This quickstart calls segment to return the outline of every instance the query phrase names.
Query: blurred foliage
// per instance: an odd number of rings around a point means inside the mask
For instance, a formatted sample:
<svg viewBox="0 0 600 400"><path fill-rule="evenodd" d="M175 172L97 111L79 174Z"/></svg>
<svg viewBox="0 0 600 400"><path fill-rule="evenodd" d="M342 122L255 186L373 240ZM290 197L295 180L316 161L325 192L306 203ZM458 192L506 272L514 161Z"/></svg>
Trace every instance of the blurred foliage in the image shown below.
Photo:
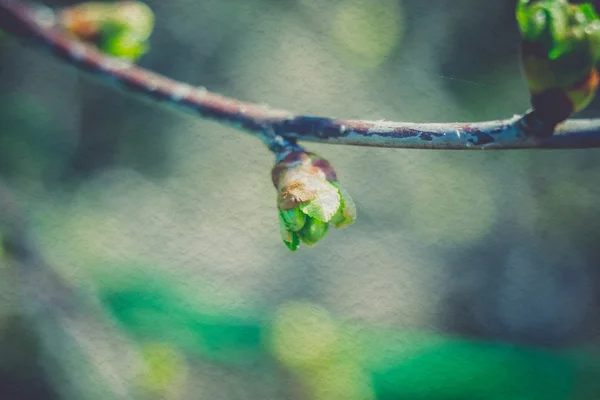
<svg viewBox="0 0 600 400"><path fill-rule="evenodd" d="M38 340L27 326L27 322L17 315L11 315L0 319L0 348L2 348L2 358L0 362L0 392L3 398L10 399L31 399L40 398L51 400L60 398L56 394L39 363L40 355Z"/></svg>
<svg viewBox="0 0 600 400"><path fill-rule="evenodd" d="M24 93L13 92L0 94L0 126L5 127L0 138L0 147L2 154L0 158L0 175L6 179L17 178L35 181L43 181L57 178L50 175L51 171L58 171L72 145L63 137L52 116L44 110L44 105L31 96ZM31 118L32 113L37 117Z"/></svg>
<svg viewBox="0 0 600 400"><path fill-rule="evenodd" d="M158 398L167 398L171 397L175 398L181 395L180 390L187 376L187 365L183 359L184 355L175 349L172 345L159 342L151 342L149 343L142 343L142 355L146 366L139 384L143 390Z"/></svg>
<svg viewBox="0 0 600 400"><path fill-rule="evenodd" d="M507 398L546 399L589 398L600 391L600 384L596 378L585 376L583 368L593 364L600 368L600 358L583 350L569 351L537 349L492 342L478 341L472 342L438 334L403 332L363 325L339 323L324 308L312 302L292 302L281 305L271 318L257 313L244 319L213 309L211 315L192 311L203 307L191 306L185 297L170 289L164 282L158 287L141 278L128 286L121 286L118 292L107 291L99 293L107 307L127 331L143 343L165 343L154 348L155 352L163 353L160 370L168 376L182 367L173 363L178 353L167 345L175 346L189 356L230 364L261 362L271 364L275 362L290 370L311 399L394 399L398 398L421 399L503 399ZM572 398L576 385L586 387L586 392ZM160 384L160 379L154 379L150 386Z"/></svg>
<svg viewBox="0 0 600 400"><path fill-rule="evenodd" d="M0 177L10 185L30 222L41 251L60 276L88 298L99 299L111 319L139 353L144 367L133 384L142 399L473 399L572 399L595 400L600 392L598 238L600 223L600 189L594 183L600 170L598 150L572 151L449 152L380 149L312 144L307 149L327 157L356 204L360 218L351 229L331 231L319 247L293 255L280 245L277 213L273 214L272 155L254 138L227 127L142 102L89 79L42 52L7 41L0 44ZM140 65L175 78L232 96L310 114L355 118L437 122L504 118L529 108L529 93L519 68L519 31L514 16L516 2L442 1L285 0L173 1L147 1L157 16L151 51L140 60ZM82 356L60 351L61 344L78 336L48 337L58 345L40 352L30 323L23 323L18 276L0 261L0 398L106 398L97 387L104 385L103 376L89 375ZM597 98L579 116L599 117ZM55 371L68 371L78 382L56 378ZM74 5L75 1L45 1L56 8ZM88 386L87 394L68 389L70 384ZM53 321L68 333L74 327Z"/></svg>
<svg viewBox="0 0 600 400"><path fill-rule="evenodd" d="M392 53L402 40L403 18L402 9L396 1L390 0L384 0L373 3L368 1L353 1L339 2L332 25L333 36L342 48L348 52L347 57L355 64L373 68L385 61Z"/></svg>
<svg viewBox="0 0 600 400"><path fill-rule="evenodd" d="M199 354L213 360L232 363L239 362L244 363L251 362L256 358L260 341L260 326L247 318L236 318L232 315L218 313L216 309L209 313L203 313L170 291L164 281L158 281L153 284L146 279L144 279L131 288L121 287L115 292L101 292L99 296L109 309L131 334L144 341L159 341L175 345L191 355Z"/></svg>

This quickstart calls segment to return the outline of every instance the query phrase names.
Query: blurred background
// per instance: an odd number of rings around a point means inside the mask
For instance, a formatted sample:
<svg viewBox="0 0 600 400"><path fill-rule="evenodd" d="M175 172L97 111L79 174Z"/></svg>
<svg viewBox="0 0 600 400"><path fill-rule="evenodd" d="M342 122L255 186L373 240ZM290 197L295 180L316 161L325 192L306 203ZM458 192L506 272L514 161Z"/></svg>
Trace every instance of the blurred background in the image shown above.
<svg viewBox="0 0 600 400"><path fill-rule="evenodd" d="M117 340L102 329L78 329L53 316L52 304L37 305L48 312L27 313L21 303L36 289L36 280L20 280L13 264L0 261L0 399L118 399L107 380L118 364L136 374L124 382L138 399L242 399L337 400L434 399L463 400L600 399L600 245L599 150L473 152L363 148L306 143L307 148L329 159L358 206L358 221L348 229L331 231L319 245L290 253L280 239L274 191L269 177L274 156L253 136L137 98L91 78L42 51L5 40L0 46L0 177L28 219L39 251L63 283L99 307L86 317L104 320L122 345L137 354L139 365L105 355ZM502 119L526 111L530 97L519 69L515 1L439 0L147 0L157 17L149 53L138 62L143 67L226 95L310 115L356 119L442 122ZM577 117L600 117L598 100ZM76 2L46 0L45 5L62 8ZM93 344L108 343L104 351Z"/></svg>

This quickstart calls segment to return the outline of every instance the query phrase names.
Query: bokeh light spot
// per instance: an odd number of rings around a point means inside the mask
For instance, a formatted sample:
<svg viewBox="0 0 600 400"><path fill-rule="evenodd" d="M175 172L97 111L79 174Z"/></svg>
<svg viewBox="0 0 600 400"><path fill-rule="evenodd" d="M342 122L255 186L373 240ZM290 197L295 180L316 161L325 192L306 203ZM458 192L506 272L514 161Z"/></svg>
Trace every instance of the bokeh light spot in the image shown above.
<svg viewBox="0 0 600 400"><path fill-rule="evenodd" d="M374 67L382 63L395 49L401 40L403 23L403 13L398 1L389 0L374 2L361 0L357 1L350 0L342 3L333 21L332 28L333 37L341 47L355 57L358 65Z"/></svg>

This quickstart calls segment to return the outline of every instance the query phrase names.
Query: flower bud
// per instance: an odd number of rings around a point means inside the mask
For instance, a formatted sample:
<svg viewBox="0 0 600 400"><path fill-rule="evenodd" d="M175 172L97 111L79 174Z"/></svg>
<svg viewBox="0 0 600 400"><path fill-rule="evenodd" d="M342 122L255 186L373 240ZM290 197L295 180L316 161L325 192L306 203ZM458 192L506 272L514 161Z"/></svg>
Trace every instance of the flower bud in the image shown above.
<svg viewBox="0 0 600 400"><path fill-rule="evenodd" d="M542 120L551 124L562 122L572 114L585 108L594 97L598 86L598 75L596 69L596 64L600 56L600 20L592 5L588 3L573 5L564 0L519 0L516 15L522 37L522 69L531 94L532 106Z"/></svg>
<svg viewBox="0 0 600 400"><path fill-rule="evenodd" d="M339 186L335 172L328 161L315 154L302 151L293 151L288 154L272 168L272 177L273 183L278 192L278 203L281 234L284 242L293 252L297 249L300 241L308 245L314 245L326 235L329 221L337 228L344 227L354 222L356 218L356 208L349 194Z"/></svg>
<svg viewBox="0 0 600 400"><path fill-rule="evenodd" d="M131 60L135 60L144 54L148 49L147 41L153 29L154 23L154 16L150 8L143 3L135 1L125 1L114 3L92 2L85 3L64 9L60 15L60 22L64 29L80 39L95 44L100 50L117 57Z"/></svg>

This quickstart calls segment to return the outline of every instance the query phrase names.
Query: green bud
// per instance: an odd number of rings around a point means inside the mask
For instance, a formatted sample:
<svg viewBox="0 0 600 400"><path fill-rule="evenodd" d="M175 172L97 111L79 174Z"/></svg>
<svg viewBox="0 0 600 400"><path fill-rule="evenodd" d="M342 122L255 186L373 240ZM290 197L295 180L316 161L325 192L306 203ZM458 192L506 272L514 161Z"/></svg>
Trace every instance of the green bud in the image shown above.
<svg viewBox="0 0 600 400"><path fill-rule="evenodd" d="M291 251L296 251L299 246L299 238L297 233L289 230L282 216L281 211L279 215L280 227L280 233L284 243Z"/></svg>
<svg viewBox="0 0 600 400"><path fill-rule="evenodd" d="M154 14L150 8L144 3L137 1L124 1L126 2L117 3L118 10L114 16L115 20L120 22L126 26L128 33L134 36L140 41L144 41L149 38L154 28L155 20Z"/></svg>
<svg viewBox="0 0 600 400"><path fill-rule="evenodd" d="M99 49L116 57L127 59L133 61L139 58L148 51L149 47L147 43L138 39L138 38L125 32L121 34L109 34L103 35L104 39L99 44Z"/></svg>
<svg viewBox="0 0 600 400"><path fill-rule="evenodd" d="M271 172L273 184L277 191L277 203L279 214L281 233L284 242L293 252L297 249L300 241L310 246L314 245L326 235L330 221L338 229L352 224L356 219L356 208L350 196L337 182L337 177L335 171L327 160L315 154L300 150L289 153L275 164Z"/></svg>
<svg viewBox="0 0 600 400"><path fill-rule="evenodd" d="M280 216L283 220L286 226L290 231L295 232L299 231L305 224L306 220L306 216L298 207L288 210L280 210Z"/></svg>
<svg viewBox="0 0 600 400"><path fill-rule="evenodd" d="M306 223L303 228L298 232L298 236L303 243L310 246L314 245L326 235L328 229L328 225L327 223L314 218L308 217Z"/></svg>
<svg viewBox="0 0 600 400"><path fill-rule="evenodd" d="M101 50L111 55L133 61L146 53L149 47L147 43L154 26L154 15L151 9L143 3L138 1L121 1L116 3L96 2L88 2L66 8L60 12L59 19L61 26L81 40L91 42Z"/></svg>
<svg viewBox="0 0 600 400"><path fill-rule="evenodd" d="M600 18L591 3L571 4L565 0L519 0L516 16L523 41L522 46L522 67L530 93L533 107L543 119L555 124L564 120L573 113L583 109L594 97L598 84L596 65L600 57Z"/></svg>

